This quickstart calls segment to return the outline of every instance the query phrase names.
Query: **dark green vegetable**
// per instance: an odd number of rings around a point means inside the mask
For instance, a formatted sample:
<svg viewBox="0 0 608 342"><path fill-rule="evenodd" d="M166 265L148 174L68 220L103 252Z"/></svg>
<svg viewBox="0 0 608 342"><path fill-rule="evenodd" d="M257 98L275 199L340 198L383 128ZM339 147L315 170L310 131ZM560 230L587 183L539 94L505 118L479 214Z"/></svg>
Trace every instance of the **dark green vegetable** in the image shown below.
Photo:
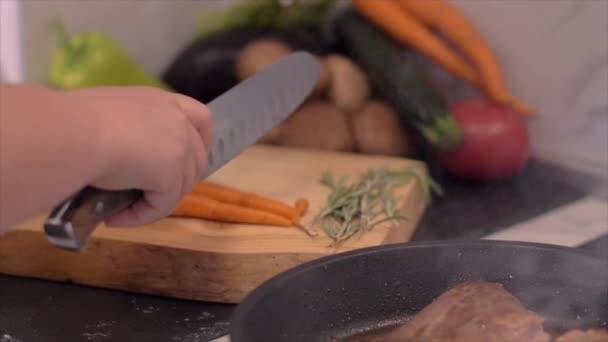
<svg viewBox="0 0 608 342"><path fill-rule="evenodd" d="M457 123L451 114L446 100L430 78L425 74L413 55L406 51L393 40L378 30L370 23L352 10L346 10L337 17L333 23L336 36L343 45L347 52L368 74L372 83L378 91L392 106L405 123L415 128L430 145L440 150L449 150L461 143L462 139L462 133Z"/></svg>
<svg viewBox="0 0 608 342"><path fill-rule="evenodd" d="M320 32L328 19L337 2L336 0L293 0L291 4L283 6L280 14L275 21L274 27L280 29L299 29L308 30L312 32Z"/></svg>
<svg viewBox="0 0 608 342"><path fill-rule="evenodd" d="M249 29L241 28L219 33L194 41L177 55L163 74L163 80L177 92L194 98L206 104L238 83L236 72L236 60L242 48L248 43L256 39L267 38L276 39L287 44L293 50L305 50L317 54L324 54L326 49L315 35L303 30L284 31L269 29Z"/></svg>
<svg viewBox="0 0 608 342"><path fill-rule="evenodd" d="M318 33L337 0L293 0L289 1L277 0L244 0L228 8L206 14L201 18L199 28L199 39L219 33L235 29L256 29L265 28L295 30L307 30Z"/></svg>
<svg viewBox="0 0 608 342"><path fill-rule="evenodd" d="M200 19L198 34L198 38L205 38L222 32L248 28L252 29L267 28L273 25L282 8L279 0L245 0L227 8L207 13Z"/></svg>
<svg viewBox="0 0 608 342"><path fill-rule="evenodd" d="M260 30L239 29L210 36L193 42L182 50L173 60L163 75L163 80L179 93L186 95L206 103L228 90L238 82L235 72L235 62L241 48L249 41L261 35Z"/></svg>
<svg viewBox="0 0 608 342"><path fill-rule="evenodd" d="M51 86L61 89L77 89L96 86L120 86L135 85L152 86L170 91L169 87L139 66L122 48L118 42L108 35L97 32L84 32L69 36L60 20L55 19L55 32L60 46L55 52L50 63L49 80Z"/></svg>

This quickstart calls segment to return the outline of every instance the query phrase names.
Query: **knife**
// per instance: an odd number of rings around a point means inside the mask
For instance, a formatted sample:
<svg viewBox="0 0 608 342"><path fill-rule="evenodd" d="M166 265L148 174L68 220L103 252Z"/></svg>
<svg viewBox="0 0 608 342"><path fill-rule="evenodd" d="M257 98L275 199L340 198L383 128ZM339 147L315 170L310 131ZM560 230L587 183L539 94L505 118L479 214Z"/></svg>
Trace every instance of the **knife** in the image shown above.
<svg viewBox="0 0 608 342"><path fill-rule="evenodd" d="M208 104L212 116L213 128L213 141L211 150L208 156L208 167L201 176L202 181L257 141L296 110L304 101L312 91L320 76L321 68L317 59L307 52L295 52L280 59L258 73L238 84ZM44 224L44 230L48 241L56 247L70 251L82 251L96 227L114 214L127 208L143 196L143 192L137 189L117 191L109 191L87 186L52 210Z"/></svg>

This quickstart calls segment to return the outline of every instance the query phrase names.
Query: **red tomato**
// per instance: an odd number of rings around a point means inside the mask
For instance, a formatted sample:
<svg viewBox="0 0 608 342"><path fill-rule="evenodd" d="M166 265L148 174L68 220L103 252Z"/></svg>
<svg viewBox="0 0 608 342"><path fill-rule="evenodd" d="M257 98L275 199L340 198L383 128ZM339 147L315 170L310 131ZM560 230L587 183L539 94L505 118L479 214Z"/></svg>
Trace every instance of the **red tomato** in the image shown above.
<svg viewBox="0 0 608 342"><path fill-rule="evenodd" d="M526 124L522 118L508 108L482 99L469 99L455 103L451 107L452 113L462 129L464 137L463 142L456 149L439 154L439 161L444 170L457 177L471 180L484 181L492 181L508 178L519 172L526 164L530 155L529 136Z"/></svg>

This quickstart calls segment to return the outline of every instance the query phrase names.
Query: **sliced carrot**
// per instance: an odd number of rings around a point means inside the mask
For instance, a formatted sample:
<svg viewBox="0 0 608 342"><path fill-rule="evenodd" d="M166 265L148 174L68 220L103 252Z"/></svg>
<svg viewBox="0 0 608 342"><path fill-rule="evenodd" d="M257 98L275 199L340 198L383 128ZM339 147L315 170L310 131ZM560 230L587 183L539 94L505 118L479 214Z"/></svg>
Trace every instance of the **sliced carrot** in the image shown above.
<svg viewBox="0 0 608 342"><path fill-rule="evenodd" d="M249 192L245 192L226 186L207 181L203 181L196 185L192 192L196 194L201 194L218 201L222 202L264 211L285 217L295 223L299 221L300 214L297 209L290 206L279 201L268 198Z"/></svg>
<svg viewBox="0 0 608 342"><path fill-rule="evenodd" d="M395 39L414 48L432 59L449 72L468 83L477 86L480 84L478 75L473 68L462 60L425 26L416 20L414 16L403 10L399 4L392 0L353 0L353 4L358 13L365 17L371 22L380 28Z"/></svg>
<svg viewBox="0 0 608 342"><path fill-rule="evenodd" d="M222 222L279 226L292 226L292 222L285 217L264 211L232 204L224 203L203 195L188 194L183 198L170 216L177 217L187 217L205 219Z"/></svg>

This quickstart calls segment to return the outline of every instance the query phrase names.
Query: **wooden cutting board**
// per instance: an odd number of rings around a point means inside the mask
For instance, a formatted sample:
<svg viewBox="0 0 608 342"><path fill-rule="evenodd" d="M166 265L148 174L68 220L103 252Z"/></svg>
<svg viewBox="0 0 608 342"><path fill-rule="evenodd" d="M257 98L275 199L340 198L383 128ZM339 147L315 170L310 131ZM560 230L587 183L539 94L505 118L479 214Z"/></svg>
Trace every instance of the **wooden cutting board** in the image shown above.
<svg viewBox="0 0 608 342"><path fill-rule="evenodd" d="M366 247L407 241L413 233L418 220L426 206L422 190L416 181L401 190L403 198L401 205L409 219L398 225L377 226L371 231L347 241L339 250L329 246L331 241L322 230L313 238L296 228L226 224L194 219L168 218L146 226L125 229L101 227L95 231L86 249L81 254L60 250L48 243L42 231L42 225L46 213L18 225L16 229L0 237L0 273L33 277L177 298L230 303L238 303L253 289L274 275L308 261L334 253ZM354 179L369 168L384 167L397 168L414 167L426 174L425 165L413 160L255 145L212 176L210 180L260 194L292 204L300 197L310 200L310 209L302 222L308 224L326 200L329 190L319 183L319 179L326 170L338 177L348 176Z"/></svg>

